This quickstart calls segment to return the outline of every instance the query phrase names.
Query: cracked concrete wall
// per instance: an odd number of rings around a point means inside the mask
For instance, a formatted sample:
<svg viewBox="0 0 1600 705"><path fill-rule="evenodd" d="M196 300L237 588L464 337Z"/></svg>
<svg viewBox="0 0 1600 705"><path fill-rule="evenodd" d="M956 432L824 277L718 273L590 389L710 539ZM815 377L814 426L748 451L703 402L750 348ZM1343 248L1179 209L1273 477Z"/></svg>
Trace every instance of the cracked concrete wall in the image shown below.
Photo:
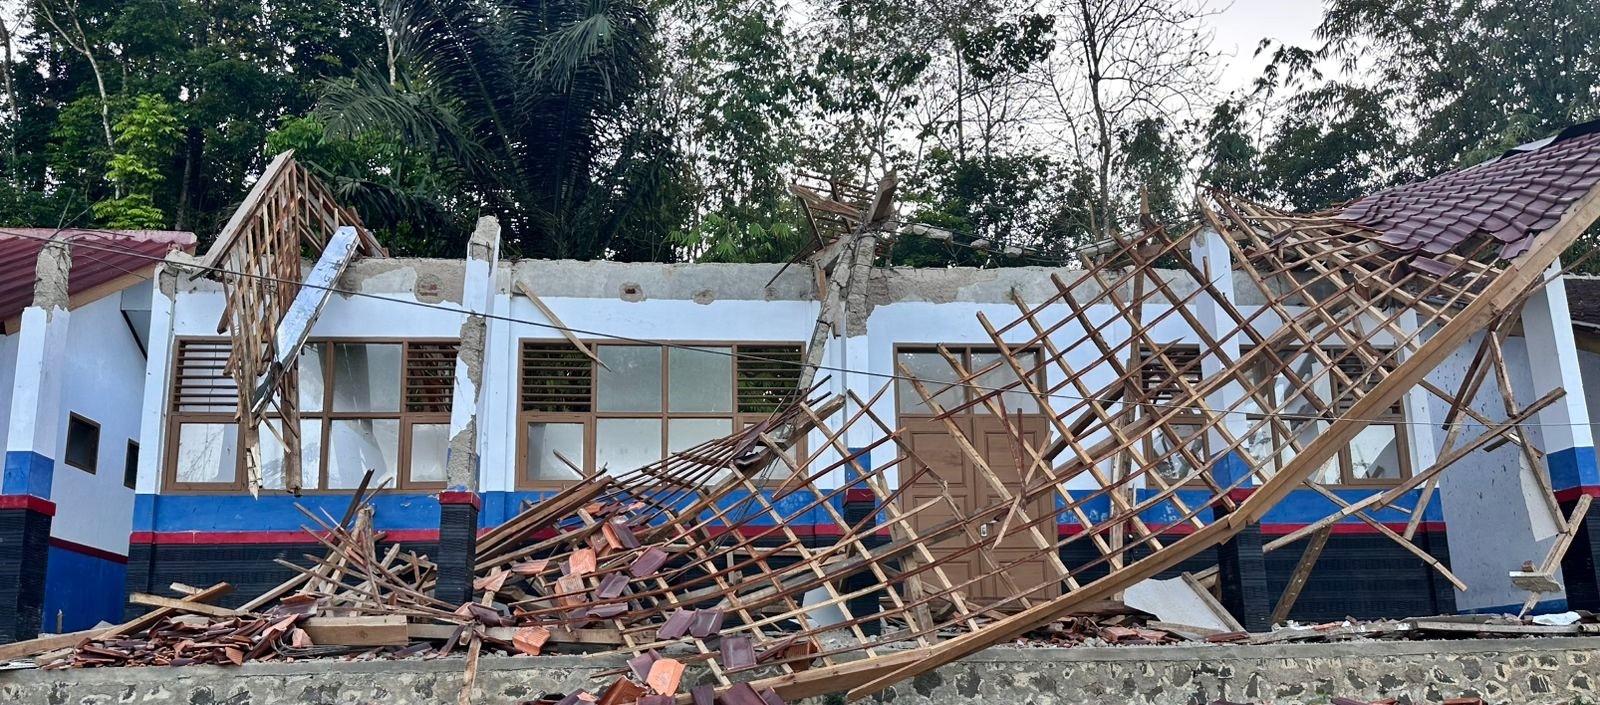
<svg viewBox="0 0 1600 705"><path fill-rule="evenodd" d="M1366 642L1238 647L1196 646L1051 649L995 648L894 686L875 697L877 702L899 705L928 705L967 702L1000 705L1187 705L1221 700L1280 704L1327 704L1335 696L1366 700L1393 697L1408 705L1434 704L1453 697L1480 696L1492 704L1553 705L1596 701L1598 637L1556 639ZM0 702L34 705L110 705L118 703L183 703L187 705L428 705L454 701L462 685L463 659L255 664L236 668L210 667L0 671ZM610 657L544 656L483 658L480 665L475 702L498 705L531 700L543 693L596 687L591 676L623 664ZM830 705L839 700L822 696L806 705ZM706 674L691 672L685 682L696 682Z"/></svg>
<svg viewBox="0 0 1600 705"><path fill-rule="evenodd" d="M36 262L33 304L49 313L55 310L66 310L69 305L69 292L68 283L72 257L70 244L64 241L53 241L44 243Z"/></svg>
<svg viewBox="0 0 1600 705"><path fill-rule="evenodd" d="M478 417L483 408L482 390L487 334L486 314L493 313L495 283L500 241L500 225L494 217L486 216L479 219L468 244L468 257L461 283L463 308L468 312L460 327L451 413L450 438L445 471L446 486L451 490L476 492L479 488L478 467L479 452Z"/></svg>

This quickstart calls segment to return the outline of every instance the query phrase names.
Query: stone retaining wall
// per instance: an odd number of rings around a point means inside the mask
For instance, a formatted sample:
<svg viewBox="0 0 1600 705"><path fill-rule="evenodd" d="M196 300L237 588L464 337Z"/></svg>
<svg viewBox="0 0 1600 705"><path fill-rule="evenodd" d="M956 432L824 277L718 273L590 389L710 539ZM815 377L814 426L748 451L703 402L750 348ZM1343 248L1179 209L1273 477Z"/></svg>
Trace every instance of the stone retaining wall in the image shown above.
<svg viewBox="0 0 1600 705"><path fill-rule="evenodd" d="M1205 646L1050 649L993 649L897 686L879 696L879 701L903 705L927 705L969 702L1002 705L1188 705L1223 700L1280 704L1327 703L1333 695L1364 699L1398 697L1402 703L1436 703L1452 697L1479 695L1492 705L1563 705L1600 704L1595 692L1600 675L1600 637L1554 639L1373 642L1239 647ZM454 705L461 685L463 660L451 658L429 661L258 663L236 668L211 667L0 671L0 703L27 705ZM484 658L478 677L479 705L513 705L547 691L565 692L595 685L588 677L621 661L567 656ZM818 698L815 705L840 701L836 698Z"/></svg>

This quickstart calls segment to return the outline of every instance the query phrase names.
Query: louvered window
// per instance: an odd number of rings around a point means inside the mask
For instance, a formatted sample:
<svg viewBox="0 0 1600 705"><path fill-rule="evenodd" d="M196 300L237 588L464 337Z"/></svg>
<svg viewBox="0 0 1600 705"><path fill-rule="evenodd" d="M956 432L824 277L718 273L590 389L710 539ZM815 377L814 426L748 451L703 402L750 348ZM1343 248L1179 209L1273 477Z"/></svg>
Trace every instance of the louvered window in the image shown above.
<svg viewBox="0 0 1600 705"><path fill-rule="evenodd" d="M759 421L794 398L801 359L800 346L793 344L742 344L714 343L666 346L593 343L588 353L565 341L524 341L521 348L521 375L519 389L521 420L519 487L540 488L567 483L603 468L620 473L652 463L671 453L731 434L737 429Z"/></svg>
<svg viewBox="0 0 1600 705"><path fill-rule="evenodd" d="M526 412L567 413L580 413L592 410L593 383L592 361L581 351L567 343L554 344L525 342L522 351L521 409Z"/></svg>
<svg viewBox="0 0 1600 705"><path fill-rule="evenodd" d="M442 413L448 415L451 408L458 344L453 342L408 343L406 350L406 411L412 413Z"/></svg>
<svg viewBox="0 0 1600 705"><path fill-rule="evenodd" d="M178 413L232 413L237 407L237 387L225 370L231 348L227 339L182 339L177 342L172 393L170 398L172 411Z"/></svg>
<svg viewBox="0 0 1600 705"><path fill-rule="evenodd" d="M356 487L368 469L374 470L374 482L415 489L443 487L457 341L439 340L391 342L363 340L312 340L305 345L296 370L299 418L298 428L286 428L283 419L269 415L260 430L263 487L283 488L285 479L284 434L298 433L301 483L305 490L348 490ZM221 375L231 345L227 339L180 340L172 388L172 428L167 477L172 488L239 491L246 485L238 445L237 402L231 378Z"/></svg>
<svg viewBox="0 0 1600 705"><path fill-rule="evenodd" d="M769 414L777 411L795 398L801 371L802 355L799 346L752 346L739 346L742 357L737 361L736 404L741 413Z"/></svg>
<svg viewBox="0 0 1600 705"><path fill-rule="evenodd" d="M1144 402L1170 402L1176 399L1192 399L1192 390L1198 387L1202 379L1201 365L1197 361L1200 355L1198 346L1188 345L1173 345L1164 348L1164 355L1158 356L1150 347L1141 347L1139 371ZM1179 374L1183 382L1179 383Z"/></svg>

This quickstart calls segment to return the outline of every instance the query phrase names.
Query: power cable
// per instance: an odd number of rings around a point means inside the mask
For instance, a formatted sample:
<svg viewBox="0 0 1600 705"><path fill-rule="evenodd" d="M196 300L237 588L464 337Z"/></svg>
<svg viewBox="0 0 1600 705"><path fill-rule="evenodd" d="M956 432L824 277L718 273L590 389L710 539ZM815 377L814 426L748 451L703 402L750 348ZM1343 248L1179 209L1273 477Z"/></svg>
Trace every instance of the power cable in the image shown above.
<svg viewBox="0 0 1600 705"><path fill-rule="evenodd" d="M803 367L805 363L724 349L716 349L664 340L653 340L518 318L503 314L481 313L486 319L521 324L579 335L641 345L683 350L774 364ZM352 297L359 297L458 314L468 313L464 309L358 291L230 270L219 266L208 267L197 263L177 262L178 267L306 287ZM1490 426L1474 421L1458 421L1453 424L1433 423L1385 418L1366 418L1338 415L1280 414L1273 415L1281 419L1330 422L1342 420L1363 421L1370 424L1415 426L1447 428L1454 426ZM1141 400L1138 405L1222 415L1261 416L1260 412L1235 409L1210 409L1206 407ZM935 396L953 387L968 387L986 392L1027 393L1010 386L996 387L981 385L975 381L968 382L914 378L924 384L940 386ZM843 374L856 374L879 379L910 382L913 378L898 374L856 369L818 363L816 369ZM167 259L126 248L114 248L82 241L70 241L73 246L161 262ZM1047 398L1106 405L1120 403L1121 399L1104 399L1052 392L1041 395ZM1524 427L1571 427L1592 425L1574 422L1560 423L1526 422L1517 425ZM45 241L50 239L0 228L0 234ZM86 228L73 230L118 236L116 231Z"/></svg>

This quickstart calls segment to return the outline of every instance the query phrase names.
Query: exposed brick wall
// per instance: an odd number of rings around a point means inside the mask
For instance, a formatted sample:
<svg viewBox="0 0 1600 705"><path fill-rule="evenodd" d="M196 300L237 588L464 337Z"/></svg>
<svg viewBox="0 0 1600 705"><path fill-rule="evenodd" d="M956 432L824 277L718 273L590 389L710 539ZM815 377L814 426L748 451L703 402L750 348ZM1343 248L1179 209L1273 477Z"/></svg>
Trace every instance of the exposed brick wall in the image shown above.
<svg viewBox="0 0 1600 705"><path fill-rule="evenodd" d="M167 595L170 583L180 582L201 588L225 581L234 587L232 592L216 602L221 605L235 607L280 584L294 575L293 571L276 563L274 559L283 559L305 567L311 564L304 555L323 556L327 550L319 544L300 544L155 545L137 544L130 546L128 569L128 591ZM404 547L430 556L436 553L436 543L407 543ZM127 617L142 614L146 608L129 605ZM385 544L380 544L380 552L387 550Z"/></svg>
<svg viewBox="0 0 1600 705"><path fill-rule="evenodd" d="M40 630L51 521L51 516L28 509L0 509L0 643L36 637Z"/></svg>

